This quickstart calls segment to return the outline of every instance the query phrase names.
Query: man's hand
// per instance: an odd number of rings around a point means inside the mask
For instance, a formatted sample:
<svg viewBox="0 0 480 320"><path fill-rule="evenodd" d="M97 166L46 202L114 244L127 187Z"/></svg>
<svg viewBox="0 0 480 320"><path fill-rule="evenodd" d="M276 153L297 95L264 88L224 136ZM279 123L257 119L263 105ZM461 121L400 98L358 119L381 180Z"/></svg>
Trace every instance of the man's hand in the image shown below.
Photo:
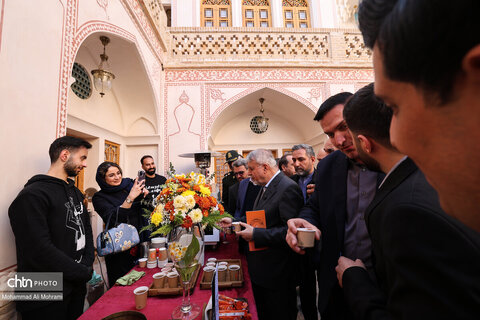
<svg viewBox="0 0 480 320"><path fill-rule="evenodd" d="M219 222L220 227L224 228L228 228L232 226L232 218L226 217L224 218L222 218Z"/></svg>
<svg viewBox="0 0 480 320"><path fill-rule="evenodd" d="M309 196L314 192L315 188L315 184L308 184L306 190L307 195L309 195Z"/></svg>
<svg viewBox="0 0 480 320"><path fill-rule="evenodd" d="M296 236L297 232L297 228L306 228L310 229L315 230L315 239L320 240L321 233L319 229L312 224L305 220L300 218L294 218L288 220L287 224L288 228L286 238L287 243L291 247L293 251L300 254L304 254L305 252L304 250L297 246L297 238Z"/></svg>
<svg viewBox="0 0 480 320"><path fill-rule="evenodd" d="M356 266L362 267L362 268L366 269L365 265L364 264L359 258L354 261L350 259L343 256L340 256L338 260L338 264L335 269L337 273L337 278L339 282L340 287L344 288L343 287L342 278L343 278L343 274L348 268Z"/></svg>
<svg viewBox="0 0 480 320"><path fill-rule="evenodd" d="M236 231L236 235L243 237L245 241L251 241L253 238L253 232L254 228L250 225L243 222L240 222L240 225L245 228L244 230L237 232Z"/></svg>

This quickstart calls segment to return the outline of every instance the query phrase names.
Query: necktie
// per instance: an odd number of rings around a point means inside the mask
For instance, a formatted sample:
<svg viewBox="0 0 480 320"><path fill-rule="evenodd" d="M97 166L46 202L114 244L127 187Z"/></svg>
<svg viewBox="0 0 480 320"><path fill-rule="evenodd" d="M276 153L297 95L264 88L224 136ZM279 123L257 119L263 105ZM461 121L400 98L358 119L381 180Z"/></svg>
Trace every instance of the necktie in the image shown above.
<svg viewBox="0 0 480 320"><path fill-rule="evenodd" d="M260 201L260 200L264 194L266 189L266 187L262 187L262 188L259 193L259 194L256 199L254 205L254 209L257 206Z"/></svg>

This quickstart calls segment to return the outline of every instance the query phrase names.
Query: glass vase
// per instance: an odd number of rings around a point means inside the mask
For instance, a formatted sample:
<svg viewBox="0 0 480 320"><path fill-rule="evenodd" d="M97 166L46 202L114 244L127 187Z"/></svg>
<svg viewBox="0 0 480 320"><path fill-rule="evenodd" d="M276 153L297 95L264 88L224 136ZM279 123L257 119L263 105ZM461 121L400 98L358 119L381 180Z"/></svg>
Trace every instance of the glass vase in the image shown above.
<svg viewBox="0 0 480 320"><path fill-rule="evenodd" d="M199 263L197 257L200 250L200 244L196 236L193 228L176 227L169 236L169 247L170 255L179 274L183 290L183 295L182 304L174 309L172 316L173 319L180 319L185 320L194 319L201 313L201 308L190 301L190 293L189 286L193 275Z"/></svg>

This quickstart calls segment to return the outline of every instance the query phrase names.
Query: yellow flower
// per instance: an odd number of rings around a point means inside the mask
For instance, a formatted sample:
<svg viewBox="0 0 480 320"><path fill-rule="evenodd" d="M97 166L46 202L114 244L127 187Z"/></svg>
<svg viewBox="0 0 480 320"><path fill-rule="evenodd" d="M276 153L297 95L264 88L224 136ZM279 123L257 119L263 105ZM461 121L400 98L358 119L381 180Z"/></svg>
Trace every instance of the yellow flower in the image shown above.
<svg viewBox="0 0 480 320"><path fill-rule="evenodd" d="M191 190L187 190L185 191L180 195L184 197L191 196L195 195L195 191Z"/></svg>
<svg viewBox="0 0 480 320"><path fill-rule="evenodd" d="M152 216L151 219L151 223L158 227L159 225L163 220L163 215L161 211L157 211L157 209Z"/></svg>
<svg viewBox="0 0 480 320"><path fill-rule="evenodd" d="M185 196L185 206L187 210L193 209L196 203L194 198L193 195L187 195L189 196ZM194 191L191 192L195 193Z"/></svg>
<svg viewBox="0 0 480 320"><path fill-rule="evenodd" d="M175 178L180 179L184 179L185 178L185 174L180 174L182 175L175 175Z"/></svg>
<svg viewBox="0 0 480 320"><path fill-rule="evenodd" d="M196 180L194 181L198 184L204 184L206 181L205 176L202 174L198 174Z"/></svg>
<svg viewBox="0 0 480 320"><path fill-rule="evenodd" d="M211 192L209 188L204 186L205 185L200 185L200 191L203 196L210 196Z"/></svg>
<svg viewBox="0 0 480 320"><path fill-rule="evenodd" d="M179 195L174 198L174 202L173 203L175 208L177 208L177 209L185 207L185 198L183 196Z"/></svg>
<svg viewBox="0 0 480 320"><path fill-rule="evenodd" d="M202 221L203 215L201 210L197 208L197 209L192 210L188 215L192 220L193 223L200 223Z"/></svg>

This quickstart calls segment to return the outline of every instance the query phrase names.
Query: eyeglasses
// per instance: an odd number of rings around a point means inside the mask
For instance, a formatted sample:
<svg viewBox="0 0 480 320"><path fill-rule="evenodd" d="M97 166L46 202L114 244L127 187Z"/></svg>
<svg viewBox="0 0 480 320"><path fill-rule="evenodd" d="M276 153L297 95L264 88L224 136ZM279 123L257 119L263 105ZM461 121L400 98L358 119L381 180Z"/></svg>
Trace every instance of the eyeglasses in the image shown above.
<svg viewBox="0 0 480 320"><path fill-rule="evenodd" d="M246 172L244 171L241 171L234 173L235 176L242 175Z"/></svg>

